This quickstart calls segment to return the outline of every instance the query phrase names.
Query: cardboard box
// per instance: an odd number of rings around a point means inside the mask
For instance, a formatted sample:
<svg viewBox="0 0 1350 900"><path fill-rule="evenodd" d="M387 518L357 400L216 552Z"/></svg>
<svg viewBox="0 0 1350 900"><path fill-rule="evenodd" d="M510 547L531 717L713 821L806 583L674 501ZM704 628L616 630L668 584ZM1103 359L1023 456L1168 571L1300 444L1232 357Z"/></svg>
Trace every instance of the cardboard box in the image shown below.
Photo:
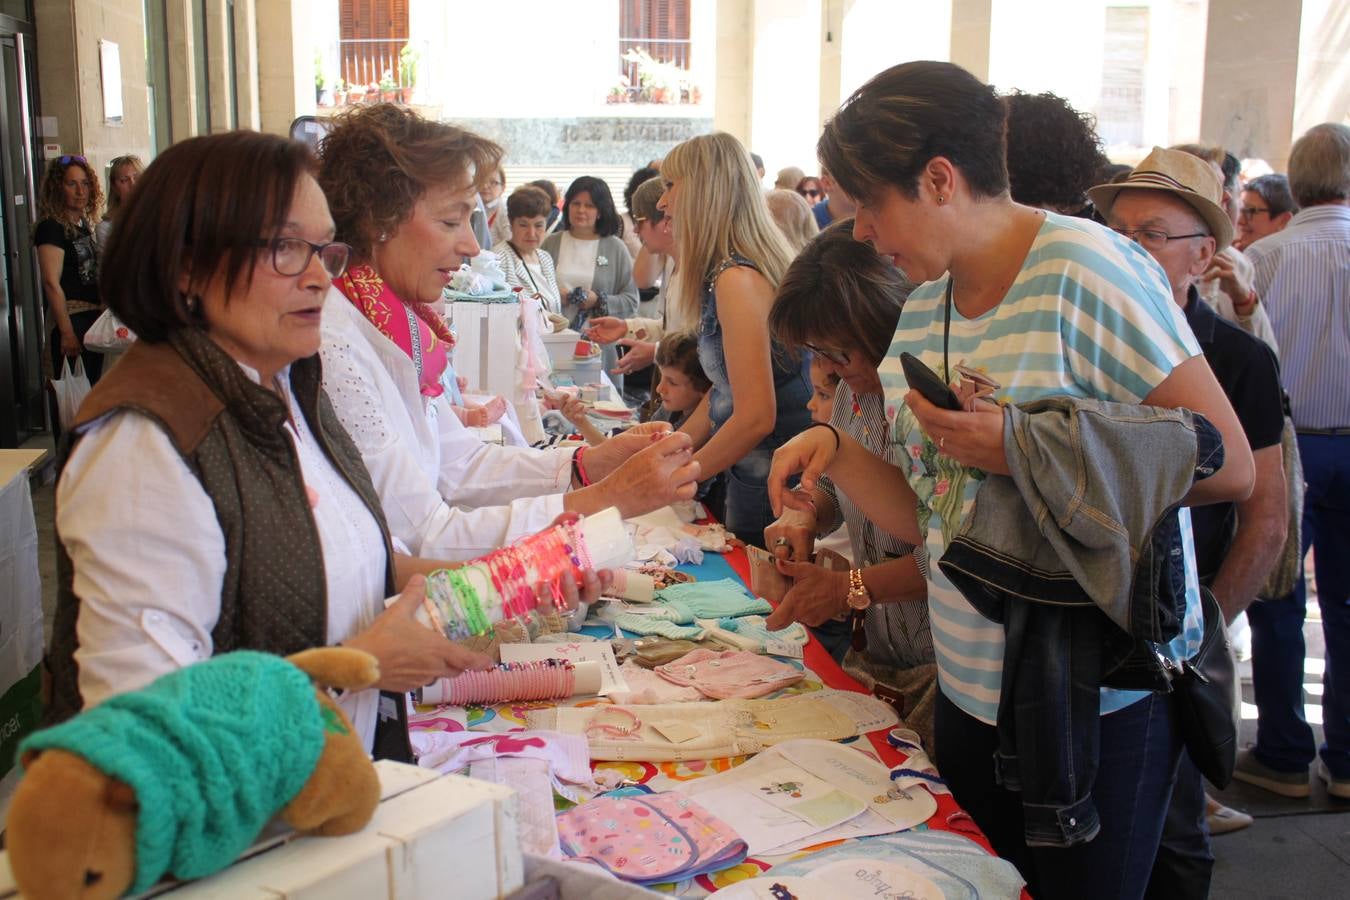
<svg viewBox="0 0 1350 900"><path fill-rule="evenodd" d="M510 788L383 760L377 763L383 798L371 822L359 833L342 837L312 837L273 827L230 868L197 882L161 885L140 898L163 897L172 900L390 900L494 900L516 891L524 882L524 863L519 837L516 796ZM19 898L5 854L0 854L0 898Z"/></svg>

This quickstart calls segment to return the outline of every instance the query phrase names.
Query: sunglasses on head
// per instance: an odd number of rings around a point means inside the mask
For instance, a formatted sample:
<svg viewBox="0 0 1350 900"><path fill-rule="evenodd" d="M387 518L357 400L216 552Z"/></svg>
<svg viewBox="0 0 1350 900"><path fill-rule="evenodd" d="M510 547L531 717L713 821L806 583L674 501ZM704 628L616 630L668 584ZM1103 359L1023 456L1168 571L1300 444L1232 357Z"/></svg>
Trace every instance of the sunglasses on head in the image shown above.
<svg viewBox="0 0 1350 900"><path fill-rule="evenodd" d="M58 159L58 163L63 166L67 166L73 162L86 163L88 162L84 156L76 155L63 155Z"/></svg>

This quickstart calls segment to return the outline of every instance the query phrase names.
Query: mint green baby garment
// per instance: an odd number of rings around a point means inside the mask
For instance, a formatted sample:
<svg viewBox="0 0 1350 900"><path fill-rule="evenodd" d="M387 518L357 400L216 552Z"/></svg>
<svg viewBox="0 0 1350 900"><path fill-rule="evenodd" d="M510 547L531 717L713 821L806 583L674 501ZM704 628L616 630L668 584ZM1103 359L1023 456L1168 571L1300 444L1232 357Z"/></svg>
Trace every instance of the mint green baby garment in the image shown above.
<svg viewBox="0 0 1350 900"><path fill-rule="evenodd" d="M324 746L324 729L315 690L307 675L279 656L236 650L165 675L137 692L114 696L62 724L35 733L23 741L19 751L61 749L80 756L102 772L132 786L139 804L136 844L136 876L129 893L145 892L167 873L183 879L203 877L225 868L256 839L265 824L299 793L316 766Z"/></svg>
<svg viewBox="0 0 1350 900"><path fill-rule="evenodd" d="M731 579L713 581L685 583L672 585L655 592L656 599L671 612L671 620L687 625L697 619L713 619L772 613L773 609L767 600L748 595L738 581Z"/></svg>

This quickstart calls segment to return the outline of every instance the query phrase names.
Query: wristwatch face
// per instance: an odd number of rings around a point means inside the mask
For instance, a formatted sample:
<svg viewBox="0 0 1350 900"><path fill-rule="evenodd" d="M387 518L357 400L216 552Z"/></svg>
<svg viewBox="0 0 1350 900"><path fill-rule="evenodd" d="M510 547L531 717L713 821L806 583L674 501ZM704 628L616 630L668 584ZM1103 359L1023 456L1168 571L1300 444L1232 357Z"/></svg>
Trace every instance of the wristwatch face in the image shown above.
<svg viewBox="0 0 1350 900"><path fill-rule="evenodd" d="M847 596L846 601L849 607L856 610L863 610L867 608L871 605L872 599L864 587L862 590L851 590Z"/></svg>

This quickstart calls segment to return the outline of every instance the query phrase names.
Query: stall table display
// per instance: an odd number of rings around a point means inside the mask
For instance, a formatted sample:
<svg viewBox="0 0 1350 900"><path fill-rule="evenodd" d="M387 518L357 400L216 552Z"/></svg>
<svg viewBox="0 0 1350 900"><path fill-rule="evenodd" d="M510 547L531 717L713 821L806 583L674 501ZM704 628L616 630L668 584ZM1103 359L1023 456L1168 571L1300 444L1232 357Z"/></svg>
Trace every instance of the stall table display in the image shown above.
<svg viewBox="0 0 1350 900"><path fill-rule="evenodd" d="M623 748L627 725L630 707L605 696L578 696L569 699L461 707L420 705L412 721L415 743L435 742L439 752L424 758L423 765L473 759L467 772L474 777L504 777L521 791L521 837L556 842L559 830L553 813L573 809L607 788L606 796L640 797L674 791L695 781L727 773L756 756L744 755L707 759L694 752L682 759L647 760L620 753L597 753L597 747ZM981 831L931 773L907 771L887 798L884 785L874 799L882 805L892 798L915 801L895 804L891 822L924 820L899 834L914 836L930 833L945 835L947 843L935 842L966 868L957 879L968 885L971 871L984 889L965 894L972 897L1018 896L1021 882L1012 866L992 855ZM856 838L835 838L816 843L785 841L763 836L751 840L750 853L736 855L731 862L671 883L648 885L681 897L699 897L765 874L774 866L791 864L800 877L802 860L826 848L865 847ZM771 657L800 670L801 677L757 700L715 701L726 704L754 704L790 698L799 703L836 691L855 698L857 722L875 714L876 703L813 639L798 649L801 658ZM861 736L848 737L835 745L865 752L859 770L887 772L903 765L918 748L910 744L909 732L884 725ZM679 566L703 584L730 578L741 584L749 583L749 563L744 551L736 547L724 554L707 553L702 564ZM575 727L582 709L596 711L588 719L601 722L618 736L614 741L583 731L592 744L587 761ZM483 743L513 740L506 733L528 729L537 745L499 756ZM843 826L845 833L878 834L876 811L886 807L876 806ZM809 752L828 752L831 746L808 739L783 743L783 761ZM597 625L592 621L582 631L605 646L620 633L612 623ZM775 802L792 802L792 791L810 793L810 778L797 778ZM932 883L941 884L947 870L938 862L928 875ZM590 776L601 786L598 792L577 785ZM669 796L698 798L702 791L696 789ZM925 845L921 839L905 845L918 854ZM631 709L641 712L671 707L633 705ZM713 701L688 703L691 710L709 706ZM622 756L614 760L596 760L597 755ZM635 684L620 699L639 693ZM902 819L901 806L909 810L912 819ZM756 844L773 853L754 853ZM564 823L564 844L572 824ZM674 691L689 690L670 683ZM862 727L874 727L880 718Z"/></svg>

